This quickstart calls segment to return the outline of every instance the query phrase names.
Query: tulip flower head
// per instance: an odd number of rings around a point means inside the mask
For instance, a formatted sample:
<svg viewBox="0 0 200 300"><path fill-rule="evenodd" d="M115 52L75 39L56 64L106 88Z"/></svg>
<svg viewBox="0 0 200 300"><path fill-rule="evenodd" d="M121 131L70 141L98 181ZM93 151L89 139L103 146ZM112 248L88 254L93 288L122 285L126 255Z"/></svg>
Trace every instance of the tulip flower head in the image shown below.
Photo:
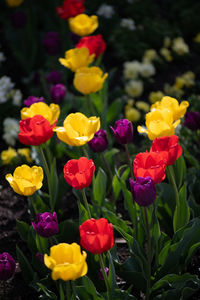
<svg viewBox="0 0 200 300"><path fill-rule="evenodd" d="M143 126L138 126L137 129L139 133L145 133L147 134L149 139L153 140L158 137L169 136L174 135L175 131L175 128L179 125L180 121L181 120L178 120L174 122L173 120L173 116L172 112L167 109L157 109L155 110L150 112L146 114L146 127L148 128L141 127Z"/></svg>
<svg viewBox="0 0 200 300"><path fill-rule="evenodd" d="M95 166L93 160L85 157L82 157L78 159L79 160L73 159L68 161L65 165L63 170L65 179L69 185L76 189L82 189L89 186L91 184L94 172L95 172Z"/></svg>
<svg viewBox="0 0 200 300"><path fill-rule="evenodd" d="M51 247L50 250L50 255L45 254L44 257L44 262L47 267L48 268L52 270L51 276L53 280L56 280L61 279L65 281L71 280L75 280L83 276L87 273L88 268L87 266L86 259L87 255L85 251L81 252L80 246L78 244L74 243L70 244L65 243L61 243L59 244Z"/></svg>
<svg viewBox="0 0 200 300"><path fill-rule="evenodd" d="M97 29L98 25L98 17L95 15L89 16L85 14L80 14L70 19L69 20L69 26L71 31L79 36L86 36L91 34Z"/></svg>
<svg viewBox="0 0 200 300"><path fill-rule="evenodd" d="M34 229L40 236L45 237L47 238L57 234L59 230L58 227L57 215L55 211L53 214L52 214L48 212L43 212L45 213L39 213L36 215L35 222L32 222L32 225Z"/></svg>
<svg viewBox="0 0 200 300"><path fill-rule="evenodd" d="M30 107L32 104L40 102L44 102L44 98L42 97L29 96L24 102L24 105L28 107Z"/></svg>
<svg viewBox="0 0 200 300"><path fill-rule="evenodd" d="M88 118L84 115L82 113L76 112L78 113L72 113L68 115L64 121L63 126L64 127L57 127L53 130L56 132L58 138L62 141L71 146L81 146L85 144L93 138L95 133L99 130L100 126L100 119L97 117L92 117Z"/></svg>
<svg viewBox="0 0 200 300"><path fill-rule="evenodd" d="M165 166L173 165L177 159L181 156L182 152L182 148L178 143L179 138L175 135L173 135L169 137L162 137L154 139L150 152L156 152L163 157L164 163L167 165Z"/></svg>
<svg viewBox="0 0 200 300"><path fill-rule="evenodd" d="M165 164L162 156L155 152L143 152L145 153L141 153L137 154L133 162L133 169L135 178L140 177L148 177L148 176L152 178L155 184L162 182L165 178Z"/></svg>
<svg viewBox="0 0 200 300"><path fill-rule="evenodd" d="M90 54L90 55L94 54L96 59L97 58L104 52L106 48L106 44L102 37L103 36L99 34L95 36L87 36L80 39L80 41L76 44L76 48L80 48L84 47L88 49Z"/></svg>
<svg viewBox="0 0 200 300"><path fill-rule="evenodd" d="M127 144L131 142L132 142L133 138L133 129L132 122L126 119L121 119L117 121L116 120L114 127L114 128L110 126L110 127L112 130L115 138L118 143L123 144Z"/></svg>
<svg viewBox="0 0 200 300"><path fill-rule="evenodd" d="M49 107L46 103L40 102L32 104L30 107L26 107L22 108L21 113L21 119L23 120L28 118L32 118L36 115L41 115L46 119L49 121L50 125L52 125L58 120L60 112L60 108L59 105L51 103Z"/></svg>
<svg viewBox="0 0 200 300"><path fill-rule="evenodd" d="M51 98L55 103L59 103L63 100L64 100L66 93L66 89L65 85L64 85L60 83L57 84L52 86L50 92Z"/></svg>
<svg viewBox="0 0 200 300"><path fill-rule="evenodd" d="M137 177L135 182L131 177L129 180L131 190L133 197L133 198L139 206L148 206L153 203L156 198L156 189L155 184L152 178L148 176L146 177Z"/></svg>
<svg viewBox="0 0 200 300"><path fill-rule="evenodd" d="M89 147L91 148L93 152L102 152L108 148L108 137L106 131L102 129L99 129L94 135L93 139L88 142Z"/></svg>
<svg viewBox="0 0 200 300"><path fill-rule="evenodd" d="M17 153L15 149L11 147L9 147L8 150L5 150L1 152L1 159L3 164L9 164L11 162L13 158L17 156Z"/></svg>
<svg viewBox="0 0 200 300"><path fill-rule="evenodd" d="M85 9L84 6L84 0L65 0L63 3L63 5L56 8L56 11L59 17L66 20L70 18L83 13Z"/></svg>
<svg viewBox="0 0 200 300"><path fill-rule="evenodd" d="M88 48L85 47L83 48L78 49L80 48L71 49L65 52L65 58L60 58L59 61L62 65L74 72L76 72L79 68L84 67L86 67L94 60L95 54L90 54Z"/></svg>
<svg viewBox="0 0 200 300"><path fill-rule="evenodd" d="M179 105L179 102L174 98L168 96L164 96L161 101L158 101L151 106L151 111L158 109L162 110L165 109L170 110L173 115L173 121L175 121L181 118L185 115L187 108L189 105L190 104L186 101L182 101Z"/></svg>
<svg viewBox="0 0 200 300"><path fill-rule="evenodd" d="M185 119L183 125L191 130L195 131L199 129L200 129L200 116L199 112L195 112L191 111L193 112L186 112L185 117Z"/></svg>
<svg viewBox="0 0 200 300"><path fill-rule="evenodd" d="M6 0L6 4L10 7L16 7L20 6L23 2L25 0Z"/></svg>
<svg viewBox="0 0 200 300"><path fill-rule="evenodd" d="M20 195L29 196L33 195L34 193L42 187L43 176L43 169L40 167L35 166L31 167L27 165L24 165L17 167L14 172L12 177L11 173L6 175L6 179L15 192Z"/></svg>
<svg viewBox="0 0 200 300"><path fill-rule="evenodd" d="M20 121L19 124L19 129L20 131L18 135L19 140L22 144L36 146L40 145L50 139L53 135L53 128L55 127L56 123L56 122L51 126L48 120L43 117L44 116L38 115L33 116L35 117L25 119Z"/></svg>
<svg viewBox="0 0 200 300"><path fill-rule="evenodd" d="M108 76L108 72L103 75L103 71L98 67L83 67L79 69L78 69L76 73L75 74L73 83L76 89L81 93L85 95L86 95L97 92L98 91L102 89L105 80Z"/></svg>
<svg viewBox="0 0 200 300"><path fill-rule="evenodd" d="M80 235L81 239L80 243L83 248L93 254L100 254L109 250L113 247L114 243L113 227L111 223L108 223L108 220L104 218L96 219L91 219L87 220L79 226Z"/></svg>
<svg viewBox="0 0 200 300"><path fill-rule="evenodd" d="M15 272L16 264L16 263L14 259L9 253L5 252L1 253L0 254L0 280L6 281L7 280L11 278Z"/></svg>

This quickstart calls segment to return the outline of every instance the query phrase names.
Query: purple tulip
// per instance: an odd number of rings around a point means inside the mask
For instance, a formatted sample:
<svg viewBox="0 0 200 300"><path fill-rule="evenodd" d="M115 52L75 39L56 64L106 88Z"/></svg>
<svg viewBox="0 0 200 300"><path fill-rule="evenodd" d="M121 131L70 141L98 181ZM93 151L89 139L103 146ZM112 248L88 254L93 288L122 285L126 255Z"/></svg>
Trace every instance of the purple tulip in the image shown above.
<svg viewBox="0 0 200 300"><path fill-rule="evenodd" d="M14 259L9 253L5 252L1 254L0 255L0 280L6 280L10 279L13 275L15 271L16 265L16 263Z"/></svg>
<svg viewBox="0 0 200 300"><path fill-rule="evenodd" d="M57 55L60 50L61 42L60 37L58 33L59 32L48 32L45 36L44 40L43 41L43 45L46 51L49 55Z"/></svg>
<svg viewBox="0 0 200 300"><path fill-rule="evenodd" d="M43 212L45 213L38 213L36 216L35 222L32 222L32 225L34 229L40 236L45 237L50 237L57 234L59 230L58 227L57 216L55 211L53 214L52 216L52 214L48 212Z"/></svg>
<svg viewBox="0 0 200 300"><path fill-rule="evenodd" d="M38 260L42 263L44 263L44 255L38 252L37 251L36 255L35 255Z"/></svg>
<svg viewBox="0 0 200 300"><path fill-rule="evenodd" d="M101 129L97 131L94 136L93 139L88 142L89 147L91 148L93 152L102 152L108 148L108 139L106 131L102 129Z"/></svg>
<svg viewBox="0 0 200 300"><path fill-rule="evenodd" d="M24 102L24 105L28 107L30 107L32 104L40 102L44 102L44 98L42 97L29 96Z"/></svg>
<svg viewBox="0 0 200 300"><path fill-rule="evenodd" d="M188 128L194 131L200 129L200 114L197 112L186 112L185 117L185 119L183 125Z"/></svg>
<svg viewBox="0 0 200 300"><path fill-rule="evenodd" d="M103 273L102 274L102 269L100 269L99 274L99 278L100 280L104 280ZM104 269L107 276L108 278L109 273L109 269L110 268L106 267Z"/></svg>
<svg viewBox="0 0 200 300"><path fill-rule="evenodd" d="M11 16L11 18L12 26L15 28L24 28L26 26L27 22L27 14L23 11L16 11L18 12L14 12Z"/></svg>
<svg viewBox="0 0 200 300"><path fill-rule="evenodd" d="M137 177L135 182L132 178L129 178L129 181L132 194L134 199L139 206L148 206L153 203L156 198L156 189L155 184L152 178L148 176L146 177Z"/></svg>
<svg viewBox="0 0 200 300"><path fill-rule="evenodd" d="M61 83L62 81L62 73L58 71L54 70L50 72L47 77L47 81L48 81L53 84Z"/></svg>
<svg viewBox="0 0 200 300"><path fill-rule="evenodd" d="M133 138L133 129L132 122L126 119L121 119L117 121L116 120L114 127L114 128L110 126L114 134L114 136L117 142L118 142L121 144L127 144L131 142L132 142Z"/></svg>
<svg viewBox="0 0 200 300"><path fill-rule="evenodd" d="M54 102L55 103L60 103L65 97L66 93L66 89L65 85L64 85L60 83L58 84L57 84L51 87L50 93L51 97L51 98Z"/></svg>

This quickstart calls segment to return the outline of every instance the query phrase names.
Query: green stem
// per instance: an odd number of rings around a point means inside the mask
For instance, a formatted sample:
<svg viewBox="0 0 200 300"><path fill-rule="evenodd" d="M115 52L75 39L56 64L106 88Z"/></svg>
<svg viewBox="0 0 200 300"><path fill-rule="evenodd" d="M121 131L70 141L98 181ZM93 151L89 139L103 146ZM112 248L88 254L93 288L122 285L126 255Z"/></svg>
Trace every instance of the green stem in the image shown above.
<svg viewBox="0 0 200 300"><path fill-rule="evenodd" d="M101 155L104 163L108 171L109 177L110 175L111 183L112 181L113 175L111 169L107 160L105 157L103 152L102 151Z"/></svg>
<svg viewBox="0 0 200 300"><path fill-rule="evenodd" d="M61 285L63 285L61 280L60 279L59 286L59 290L60 300L65 300L65 294L64 296L63 286ZM71 298L66 298L69 299Z"/></svg>
<svg viewBox="0 0 200 300"><path fill-rule="evenodd" d="M85 207L88 213L89 218L91 219L91 215L88 203L87 198L85 193L85 189L81 189L82 195L84 202Z"/></svg>
<svg viewBox="0 0 200 300"><path fill-rule="evenodd" d="M66 284L66 292L67 300L70 300L71 298L71 290L70 281L67 281Z"/></svg>
<svg viewBox="0 0 200 300"><path fill-rule="evenodd" d="M147 239L147 252L148 266L147 281L146 298L144 299L149 300L151 284L151 241L150 232L150 228L148 220L147 209L148 208L144 207L145 221L146 225Z"/></svg>
<svg viewBox="0 0 200 300"><path fill-rule="evenodd" d="M40 237L39 233L38 235L37 233L39 245L40 249L39 250L40 253L44 254L45 252L42 245Z"/></svg>
<svg viewBox="0 0 200 300"><path fill-rule="evenodd" d="M103 260L102 254L99 254L99 257L100 265L102 273L105 283L107 290L108 299L110 299L110 288L107 276L105 270L105 268Z"/></svg>
<svg viewBox="0 0 200 300"><path fill-rule="evenodd" d="M86 149L84 145L83 148L82 147L85 157L87 157L89 160L89 157Z"/></svg>
<svg viewBox="0 0 200 300"><path fill-rule="evenodd" d="M179 194L175 179L173 168L171 165L167 167L168 172L169 176L169 178L173 187L175 194L176 202L176 206L180 205L179 204Z"/></svg>
<svg viewBox="0 0 200 300"><path fill-rule="evenodd" d="M48 187L49 191L50 203L51 210L53 213L54 207L53 201L53 197L51 182L51 178L49 169L44 153L41 145L39 145L39 149L40 153L43 163L45 171L47 178Z"/></svg>
<svg viewBox="0 0 200 300"><path fill-rule="evenodd" d="M137 213L135 201L133 202L134 210L134 220L135 232L135 236L137 240L138 237L138 233L137 218ZM128 163L130 170L131 176L134 180L133 169L131 165L130 155L129 152L127 144L124 145L125 149Z"/></svg>

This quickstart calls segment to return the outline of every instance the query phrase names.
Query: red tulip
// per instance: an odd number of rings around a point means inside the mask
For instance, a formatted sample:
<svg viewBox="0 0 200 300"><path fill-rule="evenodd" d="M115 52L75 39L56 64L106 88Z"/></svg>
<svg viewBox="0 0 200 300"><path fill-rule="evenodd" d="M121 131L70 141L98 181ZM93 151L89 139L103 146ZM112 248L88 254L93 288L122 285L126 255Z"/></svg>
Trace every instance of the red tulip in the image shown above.
<svg viewBox="0 0 200 300"><path fill-rule="evenodd" d="M155 152L143 152L145 153L140 153L136 155L136 157L133 162L133 168L135 177L146 177L150 176L153 180L155 184L159 183L165 179L165 164L162 156Z"/></svg>
<svg viewBox="0 0 200 300"><path fill-rule="evenodd" d="M175 135L173 135L169 137L167 136L154 139L150 152L157 152L162 156L166 166L173 165L176 160L181 156L182 152L182 148L178 143L179 138Z"/></svg>
<svg viewBox="0 0 200 300"><path fill-rule="evenodd" d="M106 44L101 35L99 34L95 36L88 36L81 38L77 45L76 44L76 48L80 48L83 47L88 48L90 55L93 54L95 54L96 59L97 58L104 52L106 48Z"/></svg>
<svg viewBox="0 0 200 300"><path fill-rule="evenodd" d="M79 226L80 236L81 238L80 243L83 248L93 254L100 254L107 251L113 247L114 243L113 228L112 224L108 223L108 220L104 218L101 218L97 220L96 219L92 219L86 220L83 224Z"/></svg>
<svg viewBox="0 0 200 300"><path fill-rule="evenodd" d="M36 146L40 145L50 139L53 135L53 129L55 126L57 121L51 126L48 120L43 117L44 116L38 115L33 116L35 117L25 119L20 121L19 124L19 129L20 131L18 135L19 139L19 140L22 144Z"/></svg>
<svg viewBox="0 0 200 300"><path fill-rule="evenodd" d="M63 5L56 8L57 13L59 17L67 20L68 19L84 12L85 8L84 7L84 0L65 0L63 3Z"/></svg>
<svg viewBox="0 0 200 300"><path fill-rule="evenodd" d="M79 160L73 159L68 161L65 165L63 170L64 172L64 177L68 184L72 186L73 188L78 189L82 189L89 186L91 184L94 172L95 172L95 167L94 163L92 159L87 159L86 157L82 157L78 159Z"/></svg>

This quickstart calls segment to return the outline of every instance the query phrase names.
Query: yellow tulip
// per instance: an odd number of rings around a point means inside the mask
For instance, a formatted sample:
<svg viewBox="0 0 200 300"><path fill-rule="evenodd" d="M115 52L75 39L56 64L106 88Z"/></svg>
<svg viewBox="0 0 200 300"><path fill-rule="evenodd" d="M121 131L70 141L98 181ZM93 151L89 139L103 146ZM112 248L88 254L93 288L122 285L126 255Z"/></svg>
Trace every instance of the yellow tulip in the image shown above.
<svg viewBox="0 0 200 300"><path fill-rule="evenodd" d="M166 96L162 98L162 100L157 102L151 106L151 111L158 109L162 110L163 109L167 109L172 112L174 121L179 119L185 115L187 108L189 105L190 104L186 101L182 101L179 106L179 102L174 98L167 96Z"/></svg>
<svg viewBox="0 0 200 300"><path fill-rule="evenodd" d="M81 67L83 68L78 69L76 73L75 72L74 80L73 82L76 89L83 94L87 94L94 93L102 89L105 80L108 76L108 72L103 75L103 71L98 67L89 67L91 68L85 67Z"/></svg>
<svg viewBox="0 0 200 300"><path fill-rule="evenodd" d="M30 166L24 164L24 165L17 167L14 172L12 177L12 174L8 174L6 175L6 179L9 183L10 185L17 194L26 196L30 196L33 194L42 187L43 175L43 169L40 167L35 166L31 167L28 167Z"/></svg>
<svg viewBox="0 0 200 300"><path fill-rule="evenodd" d="M31 118L35 116L36 115L41 115L46 119L48 120L51 125L53 125L55 121L59 118L60 113L60 109L59 105L51 103L49 107L46 103L42 102L32 104L30 107L26 107L22 108L21 113L21 119Z"/></svg>
<svg viewBox="0 0 200 300"><path fill-rule="evenodd" d="M30 149L28 148L19 148L21 149L17 149L19 150L17 151L20 155L25 156L25 157L28 162L32 162L32 160L30 154Z"/></svg>
<svg viewBox="0 0 200 300"><path fill-rule="evenodd" d="M5 164L9 164L13 158L17 156L17 153L15 149L11 147L9 147L8 150L5 150L1 152L1 159L4 165Z"/></svg>
<svg viewBox="0 0 200 300"><path fill-rule="evenodd" d="M95 133L99 130L100 126L100 119L94 116L89 118L88 118L83 114L78 112L76 113L72 113L68 115L64 121L63 126L64 127L57 127L53 130L57 132L57 137L62 141L69 145L74 146L81 146L85 144L93 138Z"/></svg>
<svg viewBox="0 0 200 300"><path fill-rule="evenodd" d="M146 114L146 128L139 126L137 127L138 132L143 133L147 133L148 137L150 140L154 140L156 138L166 136L170 136L174 134L175 133L175 129L178 125L180 123L180 119L175 122L174 121L172 112L167 109L163 109L161 110L157 109L153 111Z"/></svg>
<svg viewBox="0 0 200 300"><path fill-rule="evenodd" d="M91 34L97 29L98 25L98 17L95 15L89 16L85 14L80 14L72 18L69 18L69 26L71 31L76 34L80 36L86 36Z"/></svg>
<svg viewBox="0 0 200 300"><path fill-rule="evenodd" d="M125 108L125 118L132 122L137 122L141 117L141 113L136 109L132 107L128 107L128 104Z"/></svg>
<svg viewBox="0 0 200 300"><path fill-rule="evenodd" d="M51 275L53 280L56 280L61 279L65 281L71 280L75 280L83 276L87 273L88 269L87 265L86 260L87 255L85 251L81 252L80 246L78 244L74 243L70 244L64 243L60 243L60 244L52 246L50 249L50 255L49 257L46 253L44 256L44 262L47 267L48 268L52 270L52 271Z"/></svg>
<svg viewBox="0 0 200 300"><path fill-rule="evenodd" d="M6 0L6 4L11 7L16 7L22 4L24 0Z"/></svg>
<svg viewBox="0 0 200 300"><path fill-rule="evenodd" d="M79 68L88 66L94 60L95 54L90 55L89 52L88 48L82 47L83 48L79 48L71 49L65 52L65 58L60 58L59 61L60 63L71 70L71 71L76 72Z"/></svg>

